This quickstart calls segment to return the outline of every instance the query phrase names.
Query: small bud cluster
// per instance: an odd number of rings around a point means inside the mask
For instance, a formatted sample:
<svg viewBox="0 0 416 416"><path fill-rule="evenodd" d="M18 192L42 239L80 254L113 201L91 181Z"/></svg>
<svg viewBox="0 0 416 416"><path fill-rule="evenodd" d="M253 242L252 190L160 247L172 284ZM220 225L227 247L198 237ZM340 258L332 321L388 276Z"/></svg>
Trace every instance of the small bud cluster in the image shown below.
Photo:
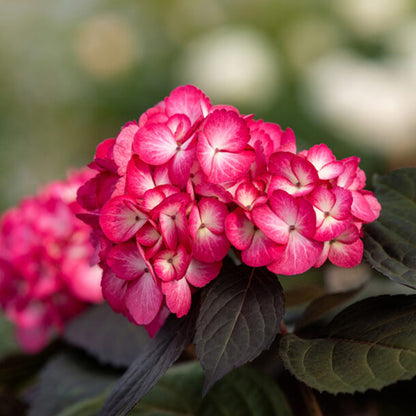
<svg viewBox="0 0 416 416"><path fill-rule="evenodd" d="M37 352L45 346L54 332L61 332L67 321L83 310L91 303L97 303L103 300L100 284L102 272L98 266L91 268L89 264L93 249L89 241L90 228L74 216L82 210L76 200L76 190L92 176L92 170L73 173L67 181L52 183L34 196L22 200L19 205L6 211L0 220L0 304L8 318L16 324L17 338L23 349L31 353Z"/></svg>
<svg viewBox="0 0 416 416"><path fill-rule="evenodd" d="M326 259L342 267L351 267L361 262L363 247L360 237L363 224L374 220L379 216L380 206L372 193L364 190L365 174L358 166L360 159L353 157L338 161L326 145L318 145L297 154L294 132L290 129L282 130L279 125L254 119L252 115L241 115L236 108L229 106L213 106L203 92L192 86L183 86L174 90L166 99L144 113L137 122L128 122L115 139L104 140L98 147L94 162L90 166L99 172L78 191L79 203L91 213L83 218L92 226L99 261L104 270L102 284L104 296L115 310L121 312L138 325L145 325L151 335L157 331L169 313L175 313L179 318L189 311L193 290L205 285L218 275L224 258L232 245L241 255L241 260L249 266L258 267L264 266L278 274L295 275L323 264Z"/></svg>

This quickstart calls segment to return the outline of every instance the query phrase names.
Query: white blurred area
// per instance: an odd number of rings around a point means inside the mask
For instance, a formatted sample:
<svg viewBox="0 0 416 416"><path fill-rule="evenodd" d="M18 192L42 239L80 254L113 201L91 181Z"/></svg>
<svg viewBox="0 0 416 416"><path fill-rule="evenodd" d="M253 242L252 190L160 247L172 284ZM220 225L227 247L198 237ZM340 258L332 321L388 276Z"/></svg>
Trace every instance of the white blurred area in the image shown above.
<svg viewBox="0 0 416 416"><path fill-rule="evenodd" d="M212 99L216 103L251 106L252 110L264 106L271 102L277 95L280 80L277 54L275 49L260 32L250 28L224 27L213 31L206 33L190 42L185 48L178 61L175 74L179 84L192 83L203 89Z"/></svg>
<svg viewBox="0 0 416 416"><path fill-rule="evenodd" d="M282 46L290 64L297 73L302 73L308 70L310 64L317 60L321 56L330 51L341 46L344 40L345 35L340 27L336 23L327 16L323 16L316 14L314 15L301 16L282 30Z"/></svg>
<svg viewBox="0 0 416 416"><path fill-rule="evenodd" d="M138 60L141 56L141 51L139 43L139 39L135 34L130 22L121 16L114 13L108 12L94 16L82 23L77 30L74 42L74 51L76 58L83 69L92 75L103 79L110 78L114 76L118 76L132 67L134 62Z"/></svg>
<svg viewBox="0 0 416 416"><path fill-rule="evenodd" d="M357 34L363 37L374 37L382 35L401 25L404 19L412 10L413 4L413 0L336 0L331 3L334 10L345 23Z"/></svg>
<svg viewBox="0 0 416 416"><path fill-rule="evenodd" d="M335 135L369 147L376 152L394 157L399 157L410 151L414 151L416 146L416 79L413 74L394 62L377 63L361 57L350 51L337 51L322 58L309 68L305 77L304 90L305 104L314 115L320 118L331 127Z"/></svg>

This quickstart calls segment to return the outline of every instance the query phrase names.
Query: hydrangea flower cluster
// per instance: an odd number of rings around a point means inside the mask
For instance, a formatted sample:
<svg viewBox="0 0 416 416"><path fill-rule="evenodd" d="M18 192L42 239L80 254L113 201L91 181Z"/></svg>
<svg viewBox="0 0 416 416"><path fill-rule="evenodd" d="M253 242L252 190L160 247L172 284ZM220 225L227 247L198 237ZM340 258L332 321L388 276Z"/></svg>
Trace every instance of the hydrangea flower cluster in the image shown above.
<svg viewBox="0 0 416 416"><path fill-rule="evenodd" d="M192 291L205 285L217 276L231 246L240 253L242 262L254 267L264 266L277 274L294 275L323 264L326 259L342 267L353 267L361 261L364 246L360 238L362 224L375 220L381 208L373 194L365 189L365 174L359 167L359 158L353 157L338 161L326 145L321 144L297 153L294 132L290 129L282 130L279 125L254 119L252 115L241 115L235 107L211 105L210 100L196 87L188 85L176 88L166 99L144 113L137 122L128 122L115 139L107 139L98 146L94 161L90 166L99 172L79 190L79 203L91 213L83 217L94 229L93 234L98 258L104 270L102 284L104 296L115 310L121 312L138 325L145 325L151 335L156 331L170 312L183 316L190 310Z"/></svg>
<svg viewBox="0 0 416 416"><path fill-rule="evenodd" d="M6 211L0 220L0 304L8 318L16 324L17 338L23 349L30 353L37 352L45 346L54 332L61 332L67 321L83 310L91 303L97 303L103 300L100 283L102 270L97 266L91 268L89 262L94 251L89 241L90 228L74 216L82 210L76 200L76 192L80 185L92 177L93 172L89 170L73 173L67 181L54 182L43 189L35 196L22 200L19 205Z"/></svg>

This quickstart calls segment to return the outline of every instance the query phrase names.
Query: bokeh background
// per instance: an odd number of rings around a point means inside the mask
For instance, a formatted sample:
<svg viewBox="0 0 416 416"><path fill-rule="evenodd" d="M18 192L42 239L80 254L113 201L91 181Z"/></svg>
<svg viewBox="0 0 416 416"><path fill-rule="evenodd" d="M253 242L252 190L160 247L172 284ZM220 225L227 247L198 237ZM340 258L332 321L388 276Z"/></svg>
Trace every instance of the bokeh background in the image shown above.
<svg viewBox="0 0 416 416"><path fill-rule="evenodd" d="M5 209L50 180L64 176L70 167L80 167L92 159L97 144L106 138L115 136L126 121L137 118L146 109L160 100L179 84L193 83L204 90L214 103L234 104L243 112L295 129L300 149L322 142L331 146L338 158L359 155L368 176L397 167L415 165L416 156L416 3L411 0L303 0L141 0L0 0L0 210Z"/></svg>

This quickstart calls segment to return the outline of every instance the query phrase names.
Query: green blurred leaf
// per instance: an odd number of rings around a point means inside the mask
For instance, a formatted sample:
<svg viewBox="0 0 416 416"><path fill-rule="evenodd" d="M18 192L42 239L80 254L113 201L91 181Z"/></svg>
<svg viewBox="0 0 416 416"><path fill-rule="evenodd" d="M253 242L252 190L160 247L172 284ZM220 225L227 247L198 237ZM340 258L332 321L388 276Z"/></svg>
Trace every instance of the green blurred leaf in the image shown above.
<svg viewBox="0 0 416 416"><path fill-rule="evenodd" d="M95 416L97 415L105 400L106 395L99 395L94 397L78 402L65 409L60 412L57 416Z"/></svg>
<svg viewBox="0 0 416 416"><path fill-rule="evenodd" d="M20 349L15 339L14 332L14 325L4 317L4 315L0 313L0 359L2 359L6 356L11 353L19 352Z"/></svg>
<svg viewBox="0 0 416 416"><path fill-rule="evenodd" d="M326 327L322 336L312 339L303 339L291 334L284 336L280 344L280 355L287 369L300 380L317 390L333 393L343 393L363 392L369 389L380 389L399 380L407 380L416 376L416 295L398 295L396 296L380 296L366 299L350 306L336 316Z"/></svg>
<svg viewBox="0 0 416 416"><path fill-rule="evenodd" d="M269 348L276 336L280 331L280 326L284 311L284 298L282 288L276 275L263 268L254 269L245 265L241 265L226 273L221 275L209 286L199 314L196 329L195 342L197 355L206 374L204 389L204 395L214 383L234 368L238 367L255 358L264 350Z"/></svg>
<svg viewBox="0 0 416 416"><path fill-rule="evenodd" d="M198 362L190 362L176 365L170 369L166 373L153 388L130 413L131 416L139 415L143 416L158 415L162 416L181 415L195 415L201 403L202 397L202 391L204 376L202 369Z"/></svg>
<svg viewBox="0 0 416 416"><path fill-rule="evenodd" d="M64 336L65 340L74 345L84 349L96 357L100 362L118 367L128 367L138 356L150 339L144 327L135 325L129 321L123 316L114 312L106 302L102 304L92 307L71 322L66 329Z"/></svg>
<svg viewBox="0 0 416 416"><path fill-rule="evenodd" d="M326 315L335 310L343 304L351 300L354 296L358 294L363 287L360 287L355 289L347 291L327 294L318 298L314 300L309 304L305 310L302 315L296 323L296 331L298 331L326 316Z"/></svg>
<svg viewBox="0 0 416 416"><path fill-rule="evenodd" d="M199 311L199 303L195 302L190 312L184 317L180 319L173 315L169 317L165 324L148 344L137 358L129 367L117 383L105 403L99 414L103 416L126 415L152 388L179 357L183 351L191 342L194 336L196 319Z"/></svg>
<svg viewBox="0 0 416 416"><path fill-rule="evenodd" d="M365 226L364 241L366 260L377 270L397 282L416 288L416 168L406 168L394 171L386 175L376 176L373 181L376 195L382 206L381 214L378 220Z"/></svg>
<svg viewBox="0 0 416 416"><path fill-rule="evenodd" d="M291 416L292 412L283 393L273 381L264 375L247 366L238 368L216 383L204 399L196 415L200 416L223 415L256 416Z"/></svg>
<svg viewBox="0 0 416 416"><path fill-rule="evenodd" d="M233 371L217 383L202 400L202 391L204 380L204 374L198 361L173 366L142 401L130 414L136 416L176 416L180 415L195 416L229 415L248 416L290 416L292 413L284 395L274 382L257 371L248 367L242 367Z"/></svg>
<svg viewBox="0 0 416 416"><path fill-rule="evenodd" d="M51 359L41 372L39 385L37 393L31 405L29 416L54 416L74 405L77 405L84 400L90 400L95 397L106 393L122 374L112 369L101 367L93 361L88 359L84 354L77 352L70 353L62 353ZM88 415L92 413L80 413L79 415Z"/></svg>

